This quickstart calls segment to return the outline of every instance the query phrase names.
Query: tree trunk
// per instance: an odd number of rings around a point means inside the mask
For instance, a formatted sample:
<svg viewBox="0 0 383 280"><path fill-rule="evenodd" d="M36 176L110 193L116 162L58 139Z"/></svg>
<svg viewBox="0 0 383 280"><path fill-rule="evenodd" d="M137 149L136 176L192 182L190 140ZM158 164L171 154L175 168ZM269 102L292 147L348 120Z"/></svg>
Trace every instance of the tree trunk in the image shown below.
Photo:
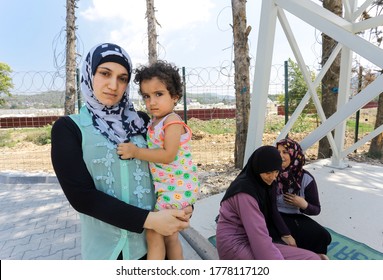
<svg viewBox="0 0 383 280"><path fill-rule="evenodd" d="M372 139L368 153L368 156L373 158L377 158L381 160L383 160L383 133L382 133ZM379 96L378 103L377 113L375 125L375 129L379 127L379 126L383 124L383 94L382 92Z"/></svg>
<svg viewBox="0 0 383 280"><path fill-rule="evenodd" d="M157 60L157 39L156 26L155 11L154 4L154 0L148 0L146 1L147 5L147 11L146 15L148 24L148 40L149 60L149 64L154 64Z"/></svg>
<svg viewBox="0 0 383 280"><path fill-rule="evenodd" d="M250 103L250 76L249 74L250 62L248 46L248 36L252 27L247 27L246 10L246 0L232 0L233 27L234 41L234 55L235 77L236 112L236 127L235 150L235 168L242 168L243 164L246 144Z"/></svg>
<svg viewBox="0 0 383 280"><path fill-rule="evenodd" d="M329 69L322 80L322 101L321 101L325 116L328 118L337 110L337 96L339 84L340 66L340 52ZM323 33L322 34L322 66L325 64L333 49L337 43L335 40ZM341 17L342 15L342 0L323 0L323 7L327 9L337 15ZM325 137L319 141L318 159L323 158L328 158L332 156L332 153L328 139Z"/></svg>
<svg viewBox="0 0 383 280"><path fill-rule="evenodd" d="M75 21L75 4L76 0L66 0L67 7L66 14L66 35L67 39L66 44L66 88L64 108L64 115L75 114L75 107L76 85L75 83L76 79L76 64L75 41L75 28L76 30Z"/></svg>

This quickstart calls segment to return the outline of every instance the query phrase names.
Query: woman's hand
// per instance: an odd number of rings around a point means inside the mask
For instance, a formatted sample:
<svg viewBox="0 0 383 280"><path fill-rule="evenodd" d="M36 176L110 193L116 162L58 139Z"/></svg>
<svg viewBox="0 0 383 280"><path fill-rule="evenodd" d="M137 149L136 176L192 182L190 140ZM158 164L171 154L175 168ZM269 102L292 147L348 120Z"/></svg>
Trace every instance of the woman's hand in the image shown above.
<svg viewBox="0 0 383 280"><path fill-rule="evenodd" d="M149 213L144 224L144 228L153 230L164 236L168 236L180 231L184 229L189 227L189 220L188 222L189 217L184 210L168 209Z"/></svg>
<svg viewBox="0 0 383 280"><path fill-rule="evenodd" d="M286 235L281 237L282 241L284 241L287 245L297 247L295 239L290 235Z"/></svg>
<svg viewBox="0 0 383 280"><path fill-rule="evenodd" d="M304 198L294 194L286 193L283 196L285 197L283 198L285 203L295 206L303 210L304 210L308 207L308 203Z"/></svg>
<svg viewBox="0 0 383 280"><path fill-rule="evenodd" d="M182 209L185 211L185 219L180 219L187 222L190 220L190 219L194 210L194 208L190 205ZM168 204L166 207L166 209L178 209L177 206L172 205Z"/></svg>

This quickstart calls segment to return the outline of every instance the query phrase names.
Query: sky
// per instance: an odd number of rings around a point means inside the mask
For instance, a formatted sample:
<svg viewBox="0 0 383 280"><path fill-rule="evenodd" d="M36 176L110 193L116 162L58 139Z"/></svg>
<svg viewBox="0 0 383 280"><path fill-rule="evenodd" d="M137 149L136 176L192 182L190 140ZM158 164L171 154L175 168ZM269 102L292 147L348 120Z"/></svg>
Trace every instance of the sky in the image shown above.
<svg viewBox="0 0 383 280"><path fill-rule="evenodd" d="M173 62L180 67L205 67L228 66L233 59L233 38L231 26L232 22L231 0L154 0L157 21L160 25L157 29L159 47L158 52L158 58ZM0 61L8 64L14 72L31 71L52 71L65 68L65 52L66 0L36 0L32 1L18 0L0 0L0 28L1 32ZM77 4L76 14L77 36L77 51L79 55L79 64L89 50L96 44L103 42L111 42L119 44L125 48L131 56L134 66L147 62L147 22L145 18L146 0L79 0ZM296 38L300 45L305 45L302 51L308 65L318 65L321 47L317 40L321 33L316 31L298 19L293 17L291 25L296 27L299 31ZM249 36L249 46L250 56L254 62L256 54L261 5L262 0L249 0L247 4L247 24L252 26L252 30ZM277 24L273 64L281 64L290 57L293 57L281 28Z"/></svg>

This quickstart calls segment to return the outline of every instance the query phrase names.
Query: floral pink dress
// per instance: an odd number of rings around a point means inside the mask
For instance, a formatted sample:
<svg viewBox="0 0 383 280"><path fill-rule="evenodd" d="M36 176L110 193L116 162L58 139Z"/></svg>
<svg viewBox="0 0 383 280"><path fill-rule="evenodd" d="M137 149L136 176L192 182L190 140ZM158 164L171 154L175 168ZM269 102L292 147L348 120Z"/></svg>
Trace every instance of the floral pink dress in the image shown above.
<svg viewBox="0 0 383 280"><path fill-rule="evenodd" d="M148 147L151 149L162 148L164 144L164 133L167 126L174 124L182 124L188 132L181 135L180 144L177 155L173 162L168 164L149 162L150 169L153 179L155 190L157 197L157 202L155 206L156 210L165 209L167 205L175 206L179 209L185 208L186 206L194 204L197 199L199 191L199 182L197 172L197 167L193 164L191 152L191 138L192 134L191 130L182 120L168 123L164 127L164 123L169 114L162 119L154 128L152 125L152 120L148 127L147 139Z"/></svg>

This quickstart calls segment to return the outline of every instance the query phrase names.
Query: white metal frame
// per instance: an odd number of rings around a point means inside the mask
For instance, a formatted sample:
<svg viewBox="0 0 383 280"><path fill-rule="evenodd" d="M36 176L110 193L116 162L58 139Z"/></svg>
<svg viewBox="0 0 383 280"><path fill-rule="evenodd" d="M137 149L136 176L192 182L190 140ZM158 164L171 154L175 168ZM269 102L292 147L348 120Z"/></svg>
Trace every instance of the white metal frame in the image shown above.
<svg viewBox="0 0 383 280"><path fill-rule="evenodd" d="M352 56L354 52L383 69L383 50L355 34L373 27L383 25L383 16L378 16L359 22L354 22L361 14L374 0L367 0L357 9L357 0L343 0L344 18L339 17L311 0L263 0L262 4L253 88L244 163L256 148L262 145L268 91L272 61L274 39L277 19L279 20L300 69L308 86L308 91L284 128L281 132L276 141L285 137L301 113L308 101L312 98L322 124L300 142L301 146L305 150L327 135L333 154L331 161L331 166L340 168L344 167L343 159L357 148L373 138L383 132L382 125L347 149L344 149L345 125L347 118L353 114L381 93L383 88L383 74L350 100L351 68ZM284 11L289 12L339 42L314 81L311 81L310 74L307 68ZM341 52L341 68L338 95L337 111L330 117L326 119L319 99L315 90L339 52ZM333 129L335 131L334 138L331 133Z"/></svg>

